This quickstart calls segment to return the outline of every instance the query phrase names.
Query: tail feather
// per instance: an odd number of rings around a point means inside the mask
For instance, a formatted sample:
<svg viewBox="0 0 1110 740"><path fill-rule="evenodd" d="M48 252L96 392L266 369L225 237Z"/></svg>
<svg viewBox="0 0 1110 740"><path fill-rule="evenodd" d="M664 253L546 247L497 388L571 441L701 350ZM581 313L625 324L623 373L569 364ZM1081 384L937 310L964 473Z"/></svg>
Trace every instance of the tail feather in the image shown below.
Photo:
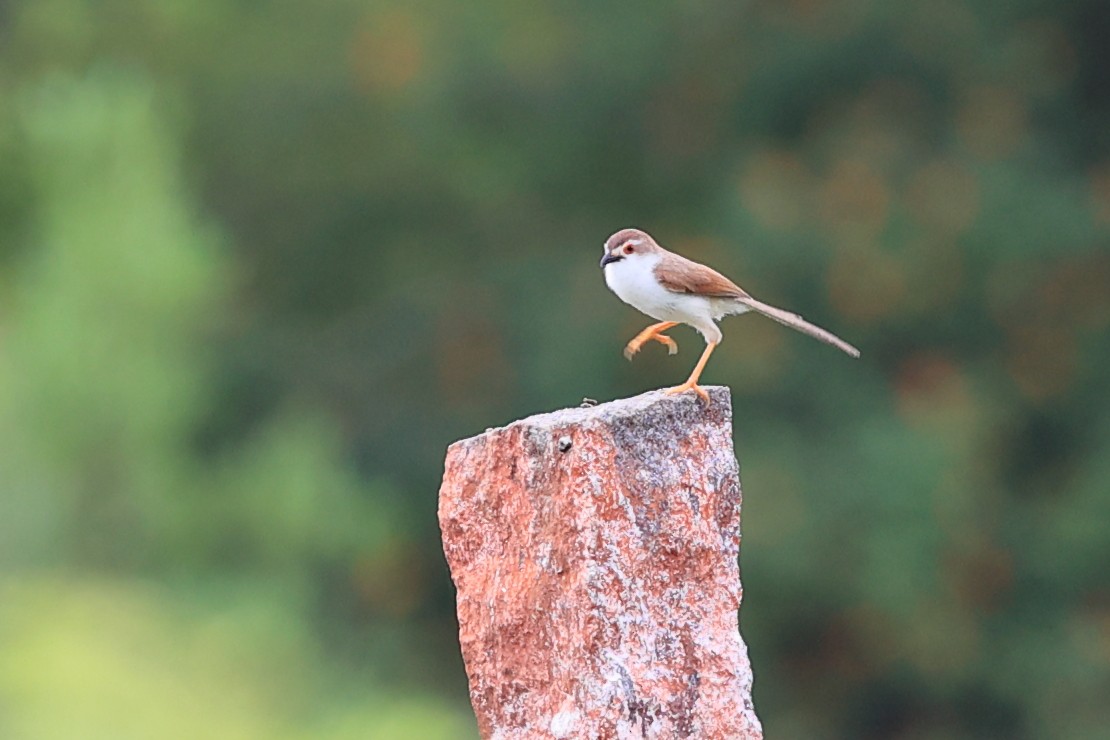
<svg viewBox="0 0 1110 740"><path fill-rule="evenodd" d="M837 348L853 357L860 357L860 351L855 347L829 332L813 324L806 321L800 316L761 302L748 296L736 299L742 304L780 323Z"/></svg>

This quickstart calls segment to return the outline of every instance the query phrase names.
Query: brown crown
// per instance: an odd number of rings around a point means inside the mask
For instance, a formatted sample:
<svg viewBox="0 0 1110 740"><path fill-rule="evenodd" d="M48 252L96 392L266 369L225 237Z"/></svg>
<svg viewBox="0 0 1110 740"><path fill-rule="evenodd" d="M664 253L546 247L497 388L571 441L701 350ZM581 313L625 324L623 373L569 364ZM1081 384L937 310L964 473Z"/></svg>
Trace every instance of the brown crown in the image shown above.
<svg viewBox="0 0 1110 740"><path fill-rule="evenodd" d="M649 247L655 245L655 243L651 236L641 230L633 228L625 228L614 233L607 239L604 247L605 251L609 251L620 246L626 241L633 238L644 240L644 246Z"/></svg>

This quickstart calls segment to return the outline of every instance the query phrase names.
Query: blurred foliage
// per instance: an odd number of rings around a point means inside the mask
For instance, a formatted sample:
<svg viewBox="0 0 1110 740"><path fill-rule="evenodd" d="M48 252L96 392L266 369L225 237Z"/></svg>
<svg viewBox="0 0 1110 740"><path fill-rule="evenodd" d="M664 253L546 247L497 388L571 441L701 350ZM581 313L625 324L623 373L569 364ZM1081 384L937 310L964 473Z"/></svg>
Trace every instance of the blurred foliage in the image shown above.
<svg viewBox="0 0 1110 740"><path fill-rule="evenodd" d="M858 363L758 318L732 319L704 378L732 386L745 491L743 628L756 666L756 704L770 736L814 738L1092 738L1110 725L1110 333L1110 11L1097 0L905 2L473 3L331 0L319 3L42 0L0 3L0 574L0 736L34 739L79 737L458 738L474 735L434 513L445 444L524 414L674 383L686 376L702 340L679 328L680 358L648 351L628 365L619 350L645 321L606 291L595 263L605 236L631 224L733 276L759 298L799 311L862 347Z"/></svg>

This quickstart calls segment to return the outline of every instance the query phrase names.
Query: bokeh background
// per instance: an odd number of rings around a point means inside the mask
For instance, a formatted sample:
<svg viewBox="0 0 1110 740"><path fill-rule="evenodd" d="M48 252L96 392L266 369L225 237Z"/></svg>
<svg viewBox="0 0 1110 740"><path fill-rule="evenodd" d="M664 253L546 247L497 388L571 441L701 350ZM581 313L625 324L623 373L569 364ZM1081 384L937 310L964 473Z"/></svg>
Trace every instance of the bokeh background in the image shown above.
<svg viewBox="0 0 1110 740"><path fill-rule="evenodd" d="M1102 0L802 0L587 2L325 0L315 3L209 0L8 0L0 9L0 737L18 740L474 738L434 509L447 443L536 411L629 395L685 379L703 344L691 330L677 328L678 358L653 345L629 364L620 348L646 321L607 292L596 264L606 235L631 224L733 276L759 298L800 312L862 347L858 362L761 318L731 319L704 380L732 386L745 491L742 628L755 665L755 704L772 738L1105 738L1110 718L1110 7Z"/></svg>

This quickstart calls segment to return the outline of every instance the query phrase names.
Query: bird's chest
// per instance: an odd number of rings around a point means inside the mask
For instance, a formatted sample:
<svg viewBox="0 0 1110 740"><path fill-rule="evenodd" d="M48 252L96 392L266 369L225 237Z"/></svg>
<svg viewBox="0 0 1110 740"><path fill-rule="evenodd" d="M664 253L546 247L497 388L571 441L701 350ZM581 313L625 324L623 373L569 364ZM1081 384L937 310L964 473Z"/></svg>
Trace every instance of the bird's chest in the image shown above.
<svg viewBox="0 0 1110 740"><path fill-rule="evenodd" d="M620 265L623 269L614 269L610 268L605 270L605 279L608 286L620 299L644 313L660 320L671 320L678 296L661 285L653 273L655 261L643 260L636 264Z"/></svg>

